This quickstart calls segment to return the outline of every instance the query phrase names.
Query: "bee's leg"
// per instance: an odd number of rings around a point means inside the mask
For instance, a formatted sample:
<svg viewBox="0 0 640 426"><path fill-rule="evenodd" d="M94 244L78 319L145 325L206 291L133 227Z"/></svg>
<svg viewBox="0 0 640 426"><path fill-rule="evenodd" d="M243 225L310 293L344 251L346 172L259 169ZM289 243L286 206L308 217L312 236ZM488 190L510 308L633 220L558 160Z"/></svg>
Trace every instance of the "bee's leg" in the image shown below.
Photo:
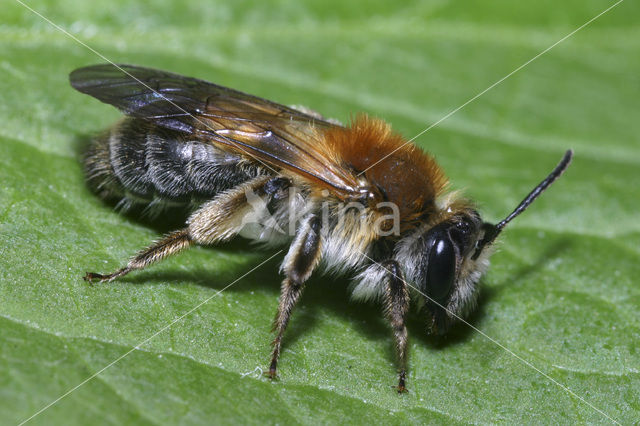
<svg viewBox="0 0 640 426"><path fill-rule="evenodd" d="M386 279L384 298L384 312L392 328L395 337L398 359L400 365L399 376L399 380L397 388L398 393L403 393L407 391L405 384L407 357L407 351L408 335L405 323L405 319L409 309L409 295L406 283L404 280L402 272L397 262L393 260L389 260L382 263L382 265L388 272Z"/></svg>
<svg viewBox="0 0 640 426"><path fill-rule="evenodd" d="M141 251L128 262L127 266L115 272L106 275L90 272L86 273L84 280L91 283L93 280L106 281L111 281L128 273L133 270L142 269L155 262L163 259L168 256L176 253L190 246L193 243L188 234L188 229L182 229L184 230L174 231L145 249Z"/></svg>
<svg viewBox="0 0 640 426"><path fill-rule="evenodd" d="M283 263L282 268L286 276L282 283L278 309L272 326L276 336L272 343L273 347L272 358L268 374L271 379L276 378L278 360L280 353L282 337L289 321L292 311L302 292L304 282L308 279L320 260L322 243L320 234L321 222L318 216L310 215L303 223L295 238Z"/></svg>
<svg viewBox="0 0 640 426"><path fill-rule="evenodd" d="M229 239L242 229L246 214L251 213L253 206L249 204L248 197L261 195L266 183L275 180L267 176L258 176L223 193L205 204L191 215L188 221L188 228L171 233L164 238L145 249L132 258L126 266L110 274L87 273L83 278L91 283L93 280L110 281L123 276L133 270L142 269L155 262L161 260L186 248L193 244L211 244Z"/></svg>
<svg viewBox="0 0 640 426"><path fill-rule="evenodd" d="M203 205L189 217L187 222L189 235L197 244L208 245L228 240L240 232L245 225L260 215L260 209L266 208L267 202L261 197L266 195L268 199L272 195L265 193L265 186L276 179L268 176L259 176L224 192L212 200Z"/></svg>

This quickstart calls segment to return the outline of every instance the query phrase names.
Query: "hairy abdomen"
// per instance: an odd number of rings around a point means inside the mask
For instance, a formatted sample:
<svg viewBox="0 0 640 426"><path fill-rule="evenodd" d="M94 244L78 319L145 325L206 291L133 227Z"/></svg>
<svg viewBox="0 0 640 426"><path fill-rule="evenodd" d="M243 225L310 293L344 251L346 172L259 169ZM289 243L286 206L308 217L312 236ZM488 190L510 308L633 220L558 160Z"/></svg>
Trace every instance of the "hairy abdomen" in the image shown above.
<svg viewBox="0 0 640 426"><path fill-rule="evenodd" d="M127 208L137 204L181 205L196 204L212 198L220 192L235 186L259 174L260 170L254 163L243 160L240 156L227 153L210 144L191 139L182 133L158 127L142 120L127 118L117 124L108 131L93 140L84 160L85 171L89 184L101 197L111 200L118 200L121 207Z"/></svg>

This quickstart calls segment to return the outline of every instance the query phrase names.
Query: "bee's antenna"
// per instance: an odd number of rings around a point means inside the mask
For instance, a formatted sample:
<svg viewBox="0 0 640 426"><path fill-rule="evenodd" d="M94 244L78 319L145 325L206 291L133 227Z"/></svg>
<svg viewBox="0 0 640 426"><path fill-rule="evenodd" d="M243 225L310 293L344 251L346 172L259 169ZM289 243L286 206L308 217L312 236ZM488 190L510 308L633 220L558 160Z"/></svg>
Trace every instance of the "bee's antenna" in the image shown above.
<svg viewBox="0 0 640 426"><path fill-rule="evenodd" d="M537 197L541 195L557 178L561 176L568 167L571 162L573 155L573 150L567 150L562 159L550 174L531 191L516 208L514 211L496 225L485 223L484 226L485 234L483 238L478 244L472 259L477 258L482 250L486 245L491 244L509 222L529 207Z"/></svg>
<svg viewBox="0 0 640 426"><path fill-rule="evenodd" d="M573 156L573 150L567 150L562 159L550 174L539 184L534 188L512 213L496 225L498 233L514 218L527 209L532 202L553 183L556 179L562 175L569 165Z"/></svg>

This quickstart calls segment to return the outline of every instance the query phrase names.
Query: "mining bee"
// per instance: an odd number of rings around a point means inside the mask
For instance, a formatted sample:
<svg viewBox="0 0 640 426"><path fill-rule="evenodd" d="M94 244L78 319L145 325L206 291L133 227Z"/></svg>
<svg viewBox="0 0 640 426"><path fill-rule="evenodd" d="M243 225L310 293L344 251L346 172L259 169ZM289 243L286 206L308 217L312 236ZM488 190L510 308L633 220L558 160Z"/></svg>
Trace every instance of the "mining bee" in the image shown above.
<svg viewBox="0 0 640 426"><path fill-rule="evenodd" d="M572 150L567 151L557 167L503 220L495 225L483 221L473 203L456 192L447 192L447 177L432 157L396 133L384 121L360 114L346 127L313 111L282 105L215 84L167 72L137 66L104 64L77 69L69 75L72 87L120 109L127 116L101 136L93 140L84 161L88 184L103 198L116 200L122 209L145 204L148 210L158 211L170 205L185 205L191 213L184 228L173 232L136 254L123 268L109 274L86 273L85 281L111 281L195 245L212 245L239 235L269 245L290 244L281 266L284 278L274 323L275 340L268 375L275 379L283 334L306 281L316 269L353 273L353 299L380 300L395 337L399 367L398 392L406 392L407 332L405 321L412 301L426 319L428 332L442 334L476 307L479 280L487 269L494 241L506 224L528 207L570 165Z"/></svg>

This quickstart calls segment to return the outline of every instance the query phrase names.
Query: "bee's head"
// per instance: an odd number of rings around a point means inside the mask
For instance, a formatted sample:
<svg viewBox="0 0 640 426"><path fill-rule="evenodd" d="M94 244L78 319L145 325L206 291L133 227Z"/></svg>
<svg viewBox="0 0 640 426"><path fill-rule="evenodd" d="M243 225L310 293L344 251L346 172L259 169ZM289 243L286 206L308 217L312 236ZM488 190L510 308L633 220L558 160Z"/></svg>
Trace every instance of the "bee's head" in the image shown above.
<svg viewBox="0 0 640 426"><path fill-rule="evenodd" d="M439 223L426 225L416 230L399 244L398 255L403 261L407 278L417 289L429 314L429 328L432 333L445 334L455 321L465 317L475 308L478 296L478 282L488 267L493 242L507 223L526 209L568 166L572 157L572 151L567 151L561 162L555 168L519 205L510 215L496 225L482 221L478 213L466 203L455 202L443 207L448 212Z"/></svg>
<svg viewBox="0 0 640 426"><path fill-rule="evenodd" d="M416 287L430 316L428 325L432 333L442 334L448 331L457 318L463 318L475 308L478 295L478 281L488 267L490 250L485 248L476 254L479 242L483 240L486 226L474 209L466 209L429 228L418 230L409 248L412 253L407 270L407 276Z"/></svg>

